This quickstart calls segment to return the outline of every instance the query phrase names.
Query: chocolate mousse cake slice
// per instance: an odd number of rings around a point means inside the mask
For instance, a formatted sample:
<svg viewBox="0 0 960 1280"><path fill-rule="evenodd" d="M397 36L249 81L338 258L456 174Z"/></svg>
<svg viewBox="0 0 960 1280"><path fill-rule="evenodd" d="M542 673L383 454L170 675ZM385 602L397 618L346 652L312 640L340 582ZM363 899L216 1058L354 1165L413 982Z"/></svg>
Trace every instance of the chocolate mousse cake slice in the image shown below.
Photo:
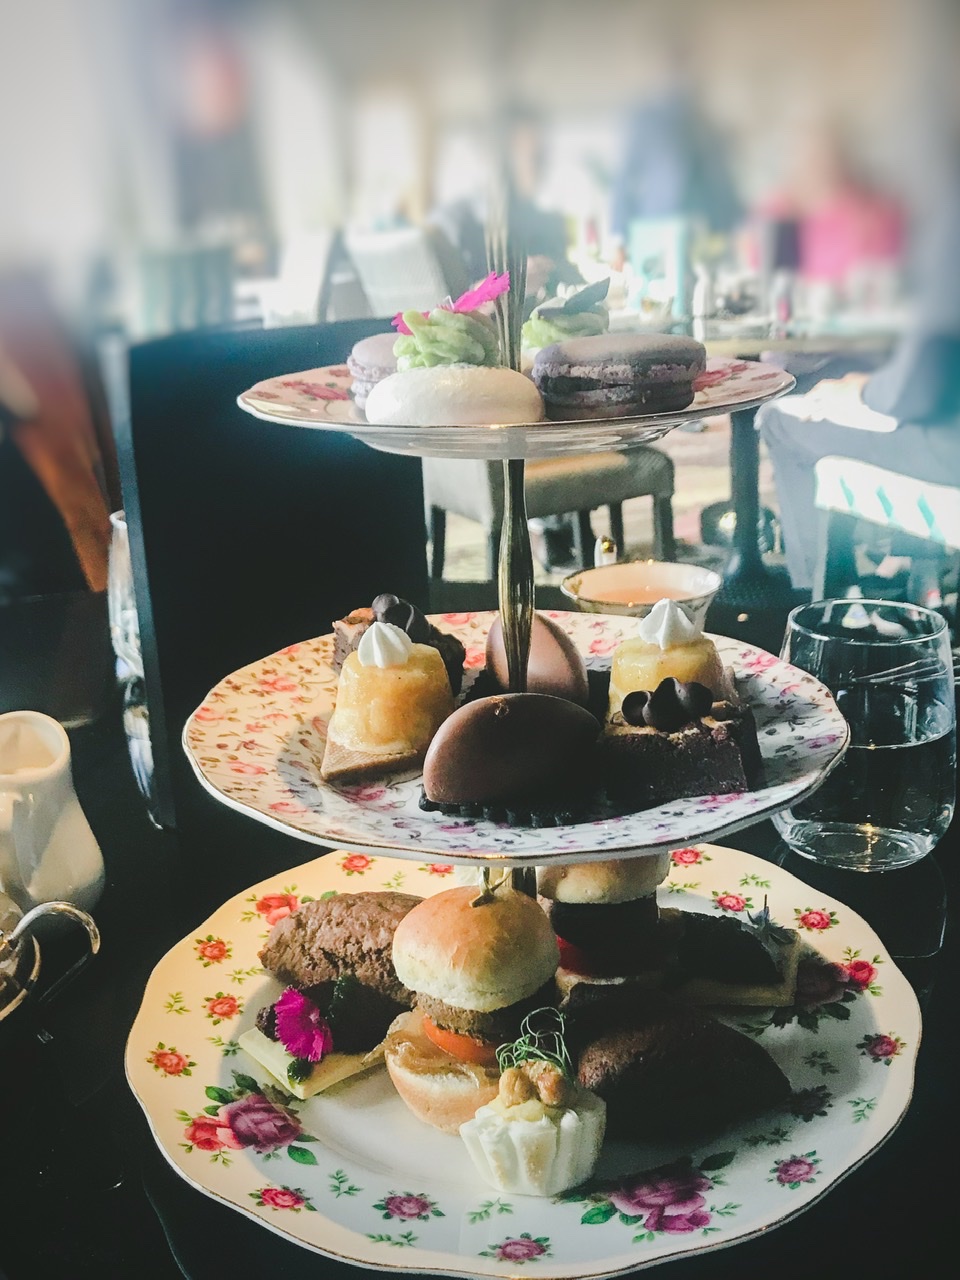
<svg viewBox="0 0 960 1280"><path fill-rule="evenodd" d="M671 678L663 681L653 692L641 691L628 694L605 727L597 746L598 776L610 802L628 811L641 810L682 798L735 793L756 789L762 784L762 763L754 718L749 708L724 700L715 701L709 689L696 683L685 684Z"/></svg>
<svg viewBox="0 0 960 1280"><path fill-rule="evenodd" d="M356 649L364 633L375 619L373 608L358 608L343 618L333 621L334 644L333 663L334 670L339 673L348 654Z"/></svg>

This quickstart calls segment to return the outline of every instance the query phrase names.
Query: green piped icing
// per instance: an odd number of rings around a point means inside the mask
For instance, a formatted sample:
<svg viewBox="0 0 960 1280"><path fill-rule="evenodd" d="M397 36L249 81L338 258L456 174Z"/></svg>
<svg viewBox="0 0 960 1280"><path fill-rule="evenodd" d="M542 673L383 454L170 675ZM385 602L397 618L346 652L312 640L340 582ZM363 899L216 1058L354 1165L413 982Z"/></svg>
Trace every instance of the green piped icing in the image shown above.
<svg viewBox="0 0 960 1280"><path fill-rule="evenodd" d="M609 325L608 315L605 309L576 313L552 312L548 315L535 313L522 326L522 345L529 349L539 349L554 343L576 337L600 335L607 332Z"/></svg>
<svg viewBox="0 0 960 1280"><path fill-rule="evenodd" d="M427 317L418 311L405 311L402 317L412 333L399 335L394 345L398 372L417 368L456 364L495 366L499 364L499 347L497 331L493 320L476 311L459 313L436 307Z"/></svg>

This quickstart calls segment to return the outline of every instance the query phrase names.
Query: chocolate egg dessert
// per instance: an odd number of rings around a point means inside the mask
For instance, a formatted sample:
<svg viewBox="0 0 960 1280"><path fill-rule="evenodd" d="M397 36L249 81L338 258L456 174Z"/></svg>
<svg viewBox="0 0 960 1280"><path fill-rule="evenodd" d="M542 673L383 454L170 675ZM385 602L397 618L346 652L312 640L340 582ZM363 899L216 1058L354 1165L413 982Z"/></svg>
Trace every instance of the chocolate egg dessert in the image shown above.
<svg viewBox="0 0 960 1280"><path fill-rule="evenodd" d="M422 809L535 826L561 825L576 820L588 805L592 753L598 732L597 720L586 710L570 701L542 694L500 694L466 703L444 722L433 741L424 760Z"/></svg>
<svg viewBox="0 0 960 1280"><path fill-rule="evenodd" d="M548 695L569 700L583 706L587 706L589 695L588 677L584 661L573 641L557 623L541 613L534 612L527 671L527 692ZM491 626L486 639L486 670L503 692L509 691L509 675L501 619L498 615Z"/></svg>

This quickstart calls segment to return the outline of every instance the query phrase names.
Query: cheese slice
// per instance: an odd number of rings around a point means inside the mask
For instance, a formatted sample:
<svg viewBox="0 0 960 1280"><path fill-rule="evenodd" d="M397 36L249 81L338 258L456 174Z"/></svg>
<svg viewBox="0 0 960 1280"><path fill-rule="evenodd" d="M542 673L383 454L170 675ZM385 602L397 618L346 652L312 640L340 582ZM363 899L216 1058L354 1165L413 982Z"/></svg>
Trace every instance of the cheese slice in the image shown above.
<svg viewBox="0 0 960 1280"><path fill-rule="evenodd" d="M384 1047L382 1042L365 1054L330 1053L313 1066L311 1073L302 1081L291 1081L287 1075L288 1068L294 1060L279 1041L273 1041L255 1027L239 1035L238 1043L254 1060L273 1076L280 1086L298 1098L305 1100L343 1081L378 1065L383 1061Z"/></svg>

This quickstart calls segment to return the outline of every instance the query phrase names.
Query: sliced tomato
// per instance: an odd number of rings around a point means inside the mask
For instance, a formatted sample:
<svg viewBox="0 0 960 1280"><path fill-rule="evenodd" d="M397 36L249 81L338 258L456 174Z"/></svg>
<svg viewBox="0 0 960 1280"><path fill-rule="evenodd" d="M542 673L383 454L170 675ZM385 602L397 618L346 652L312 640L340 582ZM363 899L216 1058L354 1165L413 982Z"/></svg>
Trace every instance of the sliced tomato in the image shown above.
<svg viewBox="0 0 960 1280"><path fill-rule="evenodd" d="M496 1054L496 1046L492 1043L438 1027L428 1016L423 1015L422 1022L424 1033L440 1049L461 1061L484 1066L495 1066L497 1061Z"/></svg>
<svg viewBox="0 0 960 1280"><path fill-rule="evenodd" d="M564 969L583 976L594 977L603 976L603 965L590 955L588 951L558 936L557 940L560 954L560 966Z"/></svg>

